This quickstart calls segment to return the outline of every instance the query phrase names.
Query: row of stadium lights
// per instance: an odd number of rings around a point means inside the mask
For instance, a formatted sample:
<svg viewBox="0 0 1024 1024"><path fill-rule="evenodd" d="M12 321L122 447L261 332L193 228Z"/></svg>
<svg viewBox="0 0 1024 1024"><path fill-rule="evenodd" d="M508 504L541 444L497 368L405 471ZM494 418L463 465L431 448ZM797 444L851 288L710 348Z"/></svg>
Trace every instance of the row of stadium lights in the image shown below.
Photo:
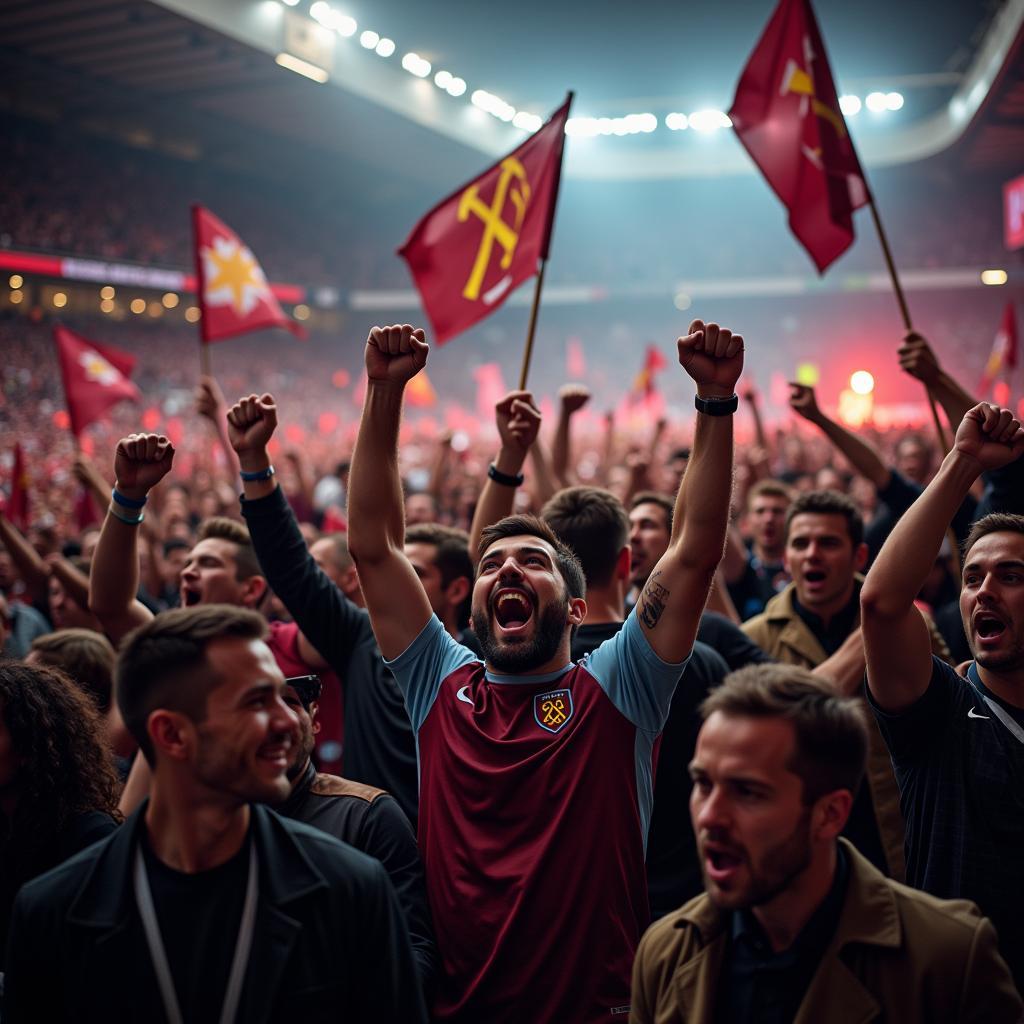
<svg viewBox="0 0 1024 1024"><path fill-rule="evenodd" d="M173 292L166 292L159 301L136 297L129 303L128 308L133 314L140 315L147 313L154 318L162 316L165 310L173 310L180 305L180 296ZM108 284L99 290L101 312L107 314L114 313L116 306L116 289ZM9 279L10 292L8 297L12 304L18 305L24 301L24 277L19 274L13 274ZM68 294L59 290L52 293L49 299L55 308L62 309L68 305ZM184 312L185 321L195 324L201 317L201 312L198 306L188 306ZM310 306L299 304L293 308L293 314L297 320L308 320L311 314Z"/></svg>
<svg viewBox="0 0 1024 1024"><path fill-rule="evenodd" d="M565 134L578 137L615 136L652 133L658 128L658 121L654 113L637 113L615 118L576 117L568 119ZM484 90L475 90L469 97L473 105L498 119L526 132L536 132L544 123L537 114L517 110L501 98ZM671 112L664 119L665 128L675 131L691 129L704 134L731 127L729 116L721 110L707 109L689 113ZM844 116L855 116L865 107L872 113L895 112L904 106L904 97L898 92L871 92L863 99L851 93L838 98ZM324 0L316 0L310 7L310 16L322 26L346 38L354 37L359 27L354 18L339 11ZM395 53L396 45L393 40L367 28L359 34L360 45L386 59ZM460 97L468 90L465 80L442 68L433 75L434 85L454 97ZM431 63L415 52L407 52L400 61L404 70L421 79L429 78L433 70ZM301 0L280 0L285 6L296 7Z"/></svg>

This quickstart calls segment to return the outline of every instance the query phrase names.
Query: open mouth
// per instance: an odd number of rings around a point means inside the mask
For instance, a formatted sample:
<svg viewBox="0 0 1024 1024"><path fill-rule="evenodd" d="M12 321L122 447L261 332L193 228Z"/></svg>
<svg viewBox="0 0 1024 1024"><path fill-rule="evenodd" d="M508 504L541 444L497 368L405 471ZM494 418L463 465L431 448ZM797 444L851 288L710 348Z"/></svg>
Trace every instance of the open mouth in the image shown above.
<svg viewBox="0 0 1024 1024"><path fill-rule="evenodd" d="M201 595L199 591L189 588L181 588L181 603L183 607L191 607L200 603L201 599Z"/></svg>
<svg viewBox="0 0 1024 1024"><path fill-rule="evenodd" d="M267 744L260 747L257 755L259 759L266 762L282 770L288 769L289 761L289 753L291 746L290 742L281 742L283 743Z"/></svg>
<svg viewBox="0 0 1024 1024"><path fill-rule="evenodd" d="M980 639L986 640L995 638L1001 635L1005 631L1006 627L1005 623L997 617L989 613L984 613L976 616L974 624L975 632Z"/></svg>
<svg viewBox="0 0 1024 1024"><path fill-rule="evenodd" d="M732 876L743 865L743 858L736 852L726 848L715 846L705 846L704 852L705 856L705 867L708 874L714 881L722 881Z"/></svg>
<svg viewBox="0 0 1024 1024"><path fill-rule="evenodd" d="M804 578L807 583L814 585L822 583L826 578L826 573L821 570L810 570L804 573Z"/></svg>
<svg viewBox="0 0 1024 1024"><path fill-rule="evenodd" d="M525 626L533 614L533 602L525 592L515 589L502 589L497 595L492 604L493 614L498 625L504 630L514 630Z"/></svg>

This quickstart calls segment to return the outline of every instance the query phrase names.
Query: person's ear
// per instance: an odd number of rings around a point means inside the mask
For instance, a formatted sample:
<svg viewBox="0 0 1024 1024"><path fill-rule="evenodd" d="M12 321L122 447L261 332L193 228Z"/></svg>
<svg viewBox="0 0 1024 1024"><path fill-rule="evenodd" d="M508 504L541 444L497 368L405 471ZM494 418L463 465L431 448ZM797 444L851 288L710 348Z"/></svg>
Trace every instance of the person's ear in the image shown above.
<svg viewBox="0 0 1024 1024"><path fill-rule="evenodd" d="M847 789L840 789L824 795L818 799L812 812L812 830L813 838L820 841L834 840L840 835L848 820L853 804L853 794Z"/></svg>
<svg viewBox="0 0 1024 1024"><path fill-rule="evenodd" d="M867 564L869 552L867 544L862 542L857 548L854 553L854 567L856 572L862 572Z"/></svg>
<svg viewBox="0 0 1024 1024"><path fill-rule="evenodd" d="M620 551L616 559L615 568L613 578L622 581L628 585L631 580L631 549L629 545L625 545Z"/></svg>
<svg viewBox="0 0 1024 1024"><path fill-rule="evenodd" d="M194 745L194 723L185 715L164 709L155 709L149 716L146 724L147 732L154 750L160 752L172 760L185 761Z"/></svg>
<svg viewBox="0 0 1024 1024"><path fill-rule="evenodd" d="M460 576L451 581L446 587L444 592L446 600L452 608L458 608L462 603L470 592L472 584L469 578L464 576Z"/></svg>
<svg viewBox="0 0 1024 1024"><path fill-rule="evenodd" d="M581 625L585 618L587 613L587 608L585 600L581 598L571 598L569 601L568 615L570 626L577 626Z"/></svg>
<svg viewBox="0 0 1024 1024"><path fill-rule="evenodd" d="M321 730L321 724L318 718L319 703L316 701L311 701L308 709L308 713L311 719L313 735L317 735Z"/></svg>
<svg viewBox="0 0 1024 1024"><path fill-rule="evenodd" d="M269 592L269 586L265 577L258 575L253 575L243 582L243 589L242 602L245 607L257 609Z"/></svg>

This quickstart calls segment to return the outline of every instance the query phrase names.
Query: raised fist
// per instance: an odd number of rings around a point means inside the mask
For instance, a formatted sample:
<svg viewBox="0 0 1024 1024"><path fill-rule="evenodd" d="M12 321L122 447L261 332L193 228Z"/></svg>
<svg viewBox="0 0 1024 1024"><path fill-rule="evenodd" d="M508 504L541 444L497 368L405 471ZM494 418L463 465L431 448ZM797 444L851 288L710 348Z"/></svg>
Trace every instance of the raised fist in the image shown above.
<svg viewBox="0 0 1024 1024"><path fill-rule="evenodd" d="M817 422L821 416L820 410L817 404L815 392L812 387L794 382L789 382L790 393L789 400L790 408L799 415L811 422Z"/></svg>
<svg viewBox="0 0 1024 1024"><path fill-rule="evenodd" d="M266 393L261 396L252 394L239 400L227 413L228 433L230 444L240 456L247 453L256 453L264 451L277 425L277 409L272 395Z"/></svg>
<svg viewBox="0 0 1024 1024"><path fill-rule="evenodd" d="M909 331L904 336L904 343L898 351L900 367L911 376L927 384L936 381L941 371L935 355L926 339L915 331Z"/></svg>
<svg viewBox="0 0 1024 1024"><path fill-rule="evenodd" d="M205 375L201 377L195 393L196 410L198 414L211 421L216 425L220 417L224 415L226 403L223 393L215 379Z"/></svg>
<svg viewBox="0 0 1024 1024"><path fill-rule="evenodd" d="M372 382L387 383L401 387L425 366L429 349L422 329L414 329L409 325L396 325L387 327L373 327L369 333L365 351L365 362L368 378Z"/></svg>
<svg viewBox="0 0 1024 1024"><path fill-rule="evenodd" d="M695 320L691 323L687 336L679 338L677 342L679 363L696 383L699 394L703 397L731 397L735 392L735 387L743 366L743 337L713 323L707 324L700 320Z"/></svg>
<svg viewBox="0 0 1024 1024"><path fill-rule="evenodd" d="M582 408L591 399L591 392L585 385L576 383L562 385L558 393L563 413L570 415Z"/></svg>
<svg viewBox="0 0 1024 1024"><path fill-rule="evenodd" d="M541 423L541 414L535 405L532 394L527 391L515 390L505 395L495 406L496 423L503 448L509 449L525 456L536 439Z"/></svg>
<svg viewBox="0 0 1024 1024"><path fill-rule="evenodd" d="M980 403L967 412L956 433L953 449L979 463L979 473L1000 468L1019 458L1024 452L1024 430L1011 411L988 403Z"/></svg>
<svg viewBox="0 0 1024 1024"><path fill-rule="evenodd" d="M160 482L172 467L174 449L167 437L155 434L131 434L118 441L115 451L114 466L117 490L126 497L138 500L144 498L150 489Z"/></svg>

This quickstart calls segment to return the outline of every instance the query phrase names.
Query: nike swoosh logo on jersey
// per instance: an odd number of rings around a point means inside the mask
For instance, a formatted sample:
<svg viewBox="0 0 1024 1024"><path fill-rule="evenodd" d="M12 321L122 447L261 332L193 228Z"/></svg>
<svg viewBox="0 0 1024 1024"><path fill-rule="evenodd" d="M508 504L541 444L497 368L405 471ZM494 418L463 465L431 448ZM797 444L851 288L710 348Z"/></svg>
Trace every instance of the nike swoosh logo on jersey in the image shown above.
<svg viewBox="0 0 1024 1024"><path fill-rule="evenodd" d="M473 700L468 694L469 686L467 685L460 688L457 692L457 699L470 705L473 706Z"/></svg>
<svg viewBox="0 0 1024 1024"><path fill-rule="evenodd" d="M988 720L991 716L984 716L976 713L973 706L968 712L968 718L975 719L981 719Z"/></svg>

